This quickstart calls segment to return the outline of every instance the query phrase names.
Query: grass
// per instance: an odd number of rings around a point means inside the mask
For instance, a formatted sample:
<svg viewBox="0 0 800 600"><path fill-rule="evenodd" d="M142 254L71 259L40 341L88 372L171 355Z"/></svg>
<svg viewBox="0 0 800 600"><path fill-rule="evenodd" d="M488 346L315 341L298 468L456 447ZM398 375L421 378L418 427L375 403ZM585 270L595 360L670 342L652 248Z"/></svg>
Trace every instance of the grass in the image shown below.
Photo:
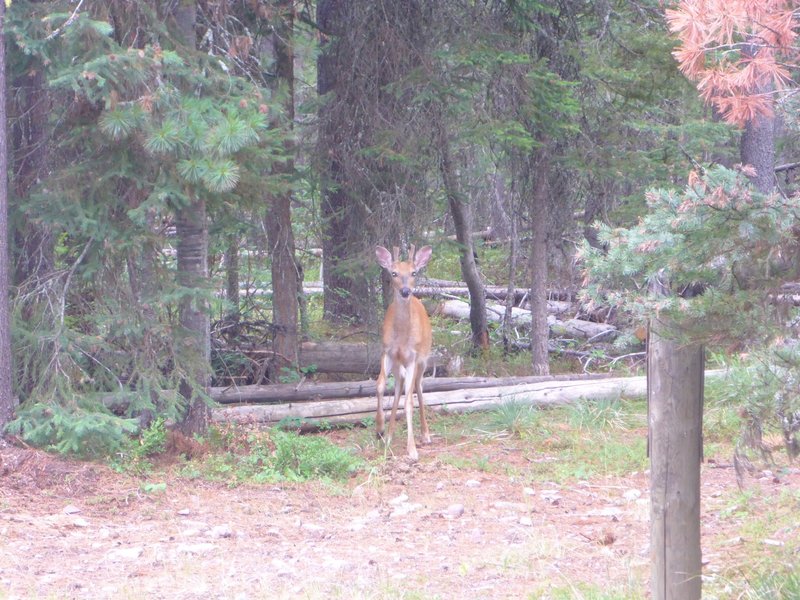
<svg viewBox="0 0 800 600"><path fill-rule="evenodd" d="M786 488L782 493L767 500L762 496L758 483L727 499L716 511L714 506L706 507L706 512L716 516L730 528L734 528L736 535L733 539L717 539L713 546L736 549L726 562L718 564L717 574L705 585L708 598L725 598L732 597L755 600L800 598L800 579L795 570L796 553L800 547L800 529L796 517L800 501L800 491Z"/></svg>
<svg viewBox="0 0 800 600"><path fill-rule="evenodd" d="M532 600L633 600L644 599L645 595L641 591L632 589L628 589L621 591L609 590L579 583L574 585L567 585L548 588L546 591L535 591L528 597Z"/></svg>
<svg viewBox="0 0 800 600"><path fill-rule="evenodd" d="M332 482L345 480L357 471L365 467L364 461L352 451L337 446L323 436L304 435L291 431L283 431L277 428L264 431L249 431L232 427L211 429L209 441L214 451L202 459L187 463L182 473L186 478L227 482L232 485L246 482L255 483L266 483L284 481L298 482L312 480L320 480Z"/></svg>
<svg viewBox="0 0 800 600"><path fill-rule="evenodd" d="M437 440L435 457L424 457L422 467L443 463L459 471L510 475L520 482L552 482L566 487L581 480L612 478L646 470L646 406L643 400L622 398L541 410L520 402L508 402L492 411L467 414L431 414L430 425ZM743 491L703 499L704 549L711 563L704 584L704 598L758 600L800 598L800 578L794 566L800 543L800 528L796 517L800 504L800 490L788 488L766 499L755 482ZM310 481L338 482L328 488L331 494L352 494L352 475L357 472L360 482L388 463L371 427L308 436L276 429L260 431L234 426L213 428L205 440L212 452L182 466L184 477L221 481L229 484ZM646 598L646 567L625 564L629 557L619 556L622 565L630 570L628 585L622 577L607 587L571 581L552 569L575 550L574 541L556 535L532 536L498 554L470 559L453 558L451 568L467 581L474 577L487 582L492 576L513 578L518 572L543 573L526 597L534 599L636 600ZM253 589L253 597L429 599L445 597L427 592L430 583L409 577L401 582L384 576L347 586L334 582L304 589L299 596ZM712 392L706 404L706 437L717 454L730 456L739 427L735 406L716 400ZM137 451L145 458L161 446L161 428L155 426ZM154 511L159 496L169 495L157 473L139 491L154 498ZM403 455L404 423L400 422L396 438L398 455ZM767 544L764 540L773 540L784 545ZM454 528L465 521L453 521Z"/></svg>
<svg viewBox="0 0 800 600"><path fill-rule="evenodd" d="M522 438L527 442L525 452L535 467L529 475L532 480L544 480L565 483L592 478L624 475L647 468L646 447L646 436L642 428L642 401L619 401L583 402L570 406L541 412L536 427L521 431ZM557 460L546 460L556 455Z"/></svg>
<svg viewBox="0 0 800 600"><path fill-rule="evenodd" d="M529 432L533 431L538 427L542 415L541 411L530 405L514 401L502 403L502 405L490 413L489 424L495 429L506 432L515 437L521 437Z"/></svg>
<svg viewBox="0 0 800 600"><path fill-rule="evenodd" d="M771 572L757 577L739 597L745 600L795 600L800 598L800 575L791 567L781 572Z"/></svg>
<svg viewBox="0 0 800 600"><path fill-rule="evenodd" d="M613 399L545 409L535 408L521 402L508 402L492 411L467 414L430 414L430 426L441 447L435 459L453 468L469 472L506 474L525 482L552 482L557 485L570 485L582 480L611 478L645 471L649 465L646 453L646 405L643 399ZM729 539L732 529L741 540L731 550L728 539L713 539L713 527L704 534L704 545L726 549L725 560L711 558L714 567L704 583L704 598L738 598L755 600L800 598L800 577L794 571L800 528L796 521L800 492L788 489L767 505L755 486L740 493L708 501L703 508L705 517L719 519ZM381 443L375 439L372 427L356 427L347 432L330 435L305 436L289 431L254 432L235 428L215 429L208 439L214 451L204 459L187 464L185 475L231 483L321 480L331 482L346 481L354 472L379 473L387 458ZM548 577L541 588L531 590L529 598L609 600L645 598L645 591L638 589L643 577L632 573L629 587L605 589ZM716 400L713 390L708 395L705 414L706 455L730 456L740 426L736 409L730 403ZM565 548L537 548L535 541L528 541L514 553L485 564L463 564L467 578L473 569L532 569L541 561L552 563ZM436 598L420 591L426 585L402 587L393 584L360 590L363 595L347 597L391 598ZM326 589L320 597L336 597L336 587ZM404 435L402 421L394 438L402 442ZM776 540L784 545L765 544L764 540Z"/></svg>

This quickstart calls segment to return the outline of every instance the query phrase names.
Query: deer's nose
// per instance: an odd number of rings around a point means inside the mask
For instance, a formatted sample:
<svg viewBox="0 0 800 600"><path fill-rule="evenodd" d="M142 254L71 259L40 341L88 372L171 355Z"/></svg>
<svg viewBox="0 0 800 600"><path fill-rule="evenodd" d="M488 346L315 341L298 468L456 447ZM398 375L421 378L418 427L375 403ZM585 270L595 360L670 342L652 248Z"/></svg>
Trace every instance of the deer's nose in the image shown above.
<svg viewBox="0 0 800 600"><path fill-rule="evenodd" d="M403 287L400 289L400 293L403 298L406 298L410 295L411 291L409 287Z"/></svg>

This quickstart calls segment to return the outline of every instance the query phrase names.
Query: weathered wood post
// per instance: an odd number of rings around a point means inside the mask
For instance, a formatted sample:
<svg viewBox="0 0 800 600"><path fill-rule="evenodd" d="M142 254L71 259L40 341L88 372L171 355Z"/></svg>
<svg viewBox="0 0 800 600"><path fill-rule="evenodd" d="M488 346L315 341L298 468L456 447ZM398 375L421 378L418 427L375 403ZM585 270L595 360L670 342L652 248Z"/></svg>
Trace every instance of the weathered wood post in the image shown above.
<svg viewBox="0 0 800 600"><path fill-rule="evenodd" d="M704 346L681 343L677 335L677 323L667 320L654 320L650 326L648 342L647 377L648 399L648 448L651 468L650 479L651 501L651 533L650 538L652 567L651 590L653 600L699 600L701 595L700 484L700 468L702 460L702 427L704 372Z"/></svg>

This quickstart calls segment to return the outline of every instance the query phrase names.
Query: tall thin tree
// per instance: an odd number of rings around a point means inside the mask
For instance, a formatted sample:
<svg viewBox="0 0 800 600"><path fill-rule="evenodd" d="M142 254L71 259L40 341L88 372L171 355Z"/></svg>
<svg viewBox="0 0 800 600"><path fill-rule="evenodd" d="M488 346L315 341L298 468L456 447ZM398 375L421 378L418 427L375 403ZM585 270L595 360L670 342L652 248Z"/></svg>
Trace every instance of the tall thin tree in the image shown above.
<svg viewBox="0 0 800 600"><path fill-rule="evenodd" d="M5 44L5 15L6 7L4 2L0 2L0 125L3 129L0 133L0 436L13 415L14 409L12 360L11 351L11 321L9 295L10 289L9 256L8 190L7 171L8 158L6 136L6 97Z"/></svg>
<svg viewBox="0 0 800 600"><path fill-rule="evenodd" d="M185 292L179 306L179 345L188 370L179 387L179 392L188 405L180 427L185 434L201 433L207 428L211 411L204 397L209 382L210 340L210 319L207 311L195 292L203 287L208 277L208 225L205 199L188 185L186 191L191 203L178 209L176 214L177 252L177 280ZM194 1L182 0L175 8L173 14L178 32L189 51L196 47L195 27L197 7Z"/></svg>
<svg viewBox="0 0 800 600"><path fill-rule="evenodd" d="M436 125L438 132L439 167L445 192L456 232L456 238L459 245L459 256L462 274L469 290L470 298L470 319L473 349L478 350L487 350L489 344L486 312L485 289L477 266L472 235L472 222L470 206L459 189L458 180L451 156L451 142L441 110L436 112L441 113L437 117L438 121Z"/></svg>
<svg viewBox="0 0 800 600"><path fill-rule="evenodd" d="M299 272L297 266L291 215L292 189L295 167L293 156L294 146L292 139L287 135L285 139L286 160L273 166L274 173L284 175L284 189L268 198L268 209L265 224L270 247L273 298L273 347L276 357L275 365L281 367L292 367L298 363L298 288ZM284 88L284 124L278 119L273 119L273 126L293 129L294 112L294 55L293 44L294 24L292 0L280 0L277 4L278 14L274 24L273 47L277 83Z"/></svg>

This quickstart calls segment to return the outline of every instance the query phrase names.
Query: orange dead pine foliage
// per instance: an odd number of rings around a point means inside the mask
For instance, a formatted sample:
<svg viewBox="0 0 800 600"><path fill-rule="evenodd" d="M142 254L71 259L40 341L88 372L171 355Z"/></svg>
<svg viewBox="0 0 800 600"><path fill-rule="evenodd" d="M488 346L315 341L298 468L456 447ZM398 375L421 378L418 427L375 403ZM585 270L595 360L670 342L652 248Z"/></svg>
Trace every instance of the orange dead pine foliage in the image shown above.
<svg viewBox="0 0 800 600"><path fill-rule="evenodd" d="M681 0L674 9L665 10L668 26L681 43L673 53L682 72L697 84L701 97L715 108L730 122L742 125L760 115L771 115L776 94L794 85L788 65L794 65L800 54L800 49L795 45L800 21L796 12L798 0Z"/></svg>

